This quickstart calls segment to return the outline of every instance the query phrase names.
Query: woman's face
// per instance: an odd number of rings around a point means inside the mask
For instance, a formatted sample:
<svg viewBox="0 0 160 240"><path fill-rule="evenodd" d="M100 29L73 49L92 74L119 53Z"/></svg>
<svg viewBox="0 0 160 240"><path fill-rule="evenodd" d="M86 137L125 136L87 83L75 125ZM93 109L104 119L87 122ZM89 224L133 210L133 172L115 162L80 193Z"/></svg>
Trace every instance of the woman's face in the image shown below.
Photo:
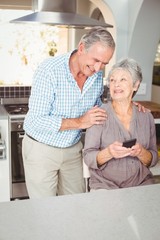
<svg viewBox="0 0 160 240"><path fill-rule="evenodd" d="M104 68L109 62L113 55L114 51L115 50L109 47L105 47L101 44L98 42L93 45L86 51L83 44L81 43L78 49L79 61L79 65L81 73L88 77L99 71L104 69Z"/></svg>
<svg viewBox="0 0 160 240"><path fill-rule="evenodd" d="M114 100L131 100L132 98L133 92L137 90L137 87L135 86L133 86L133 80L131 75L129 72L122 69L115 69L110 77L109 81L110 91L111 98ZM135 85L137 85L136 83Z"/></svg>

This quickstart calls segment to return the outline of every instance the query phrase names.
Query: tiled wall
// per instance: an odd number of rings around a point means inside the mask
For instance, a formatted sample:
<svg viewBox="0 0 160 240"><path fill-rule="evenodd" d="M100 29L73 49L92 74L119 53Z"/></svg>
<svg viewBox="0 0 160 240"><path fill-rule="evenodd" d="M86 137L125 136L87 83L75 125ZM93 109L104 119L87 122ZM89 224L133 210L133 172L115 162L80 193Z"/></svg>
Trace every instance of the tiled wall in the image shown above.
<svg viewBox="0 0 160 240"><path fill-rule="evenodd" d="M8 87L8 86L6 87L0 87L0 98L26 98L30 96L31 87L29 86L12 86Z"/></svg>

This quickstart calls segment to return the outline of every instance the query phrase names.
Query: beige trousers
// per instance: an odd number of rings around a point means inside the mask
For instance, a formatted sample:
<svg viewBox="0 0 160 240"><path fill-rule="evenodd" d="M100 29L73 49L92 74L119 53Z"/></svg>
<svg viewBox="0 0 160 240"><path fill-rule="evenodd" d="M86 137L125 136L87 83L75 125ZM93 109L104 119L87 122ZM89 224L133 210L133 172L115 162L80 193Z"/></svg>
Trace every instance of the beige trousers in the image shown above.
<svg viewBox="0 0 160 240"><path fill-rule="evenodd" d="M38 198L50 196L62 195L80 193L85 192L85 182L83 177L82 150L82 144L80 141L72 147L64 148L57 148L40 143L36 141L25 135L23 140L22 147L23 159L25 174L26 184L30 199L31 198Z"/></svg>

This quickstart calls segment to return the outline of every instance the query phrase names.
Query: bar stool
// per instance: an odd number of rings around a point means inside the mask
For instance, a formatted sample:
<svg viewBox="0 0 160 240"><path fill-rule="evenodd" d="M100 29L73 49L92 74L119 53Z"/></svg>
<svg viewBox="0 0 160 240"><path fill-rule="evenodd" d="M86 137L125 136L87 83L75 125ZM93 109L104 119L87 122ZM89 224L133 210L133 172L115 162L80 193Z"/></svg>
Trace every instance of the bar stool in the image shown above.
<svg viewBox="0 0 160 240"><path fill-rule="evenodd" d="M89 182L90 174L88 166L85 164L84 159L83 160L83 176L85 180L85 186L86 192L89 192Z"/></svg>

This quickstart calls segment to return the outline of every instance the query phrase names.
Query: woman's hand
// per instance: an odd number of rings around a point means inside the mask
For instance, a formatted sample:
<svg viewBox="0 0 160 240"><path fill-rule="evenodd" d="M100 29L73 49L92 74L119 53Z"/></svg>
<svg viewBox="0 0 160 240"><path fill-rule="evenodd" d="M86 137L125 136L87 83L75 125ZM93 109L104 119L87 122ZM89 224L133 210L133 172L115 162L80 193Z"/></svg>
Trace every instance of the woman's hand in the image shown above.
<svg viewBox="0 0 160 240"><path fill-rule="evenodd" d="M123 147L121 142L116 141L115 142L111 144L106 148L100 151L97 156L97 162L100 166L101 165L110 160L113 158L122 158L128 156L137 157L145 166L149 166L151 163L152 158L152 154L141 145L138 143L133 146L134 147L129 148Z"/></svg>
<svg viewBox="0 0 160 240"><path fill-rule="evenodd" d="M141 145L138 143L136 144L133 146L132 145L130 156L137 157L139 157L137 156L141 154L139 153L141 153L143 148L142 145Z"/></svg>
<svg viewBox="0 0 160 240"><path fill-rule="evenodd" d="M110 153L111 153L112 157L117 158L122 158L127 156L130 155L131 151L131 148L122 147L122 143L116 141L110 145L109 146L108 148Z"/></svg>
<svg viewBox="0 0 160 240"><path fill-rule="evenodd" d="M97 155L97 162L99 166L102 165L113 158L122 158L127 156L130 155L131 151L131 149L129 148L122 147L122 143L121 143L117 141L115 141L115 142L111 144L106 148L100 151Z"/></svg>
<svg viewBox="0 0 160 240"><path fill-rule="evenodd" d="M151 152L145 149L141 144L138 143L131 148L131 152L130 156L137 157L145 166L149 166L151 164L152 156Z"/></svg>

